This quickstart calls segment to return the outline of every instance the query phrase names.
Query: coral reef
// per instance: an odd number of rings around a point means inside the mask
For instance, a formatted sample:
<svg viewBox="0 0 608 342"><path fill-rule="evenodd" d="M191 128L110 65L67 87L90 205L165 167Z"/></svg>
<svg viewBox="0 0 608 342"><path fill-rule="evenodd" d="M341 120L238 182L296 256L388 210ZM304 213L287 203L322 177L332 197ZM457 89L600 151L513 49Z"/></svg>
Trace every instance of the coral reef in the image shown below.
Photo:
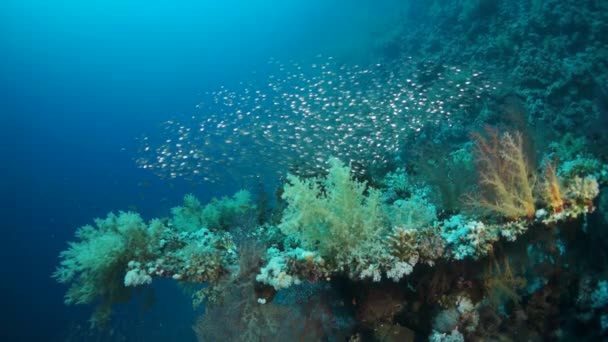
<svg viewBox="0 0 608 342"><path fill-rule="evenodd" d="M184 199L184 207L172 210L174 215L169 219L153 219L147 225L138 213L120 212L118 216L110 212L105 219L95 219L95 227L89 225L79 228L76 234L79 241L70 243L70 248L60 254L61 264L52 276L62 283L69 283L70 287L66 295L66 304L88 304L100 299L102 300L92 320L93 325L103 324L109 319L112 304L129 300L134 295L136 286L149 285L154 277L165 277L184 282L211 284L194 294L195 303L200 302L213 289L213 285L223 276L231 273L237 256L231 236L228 232L210 230L199 224L218 220L201 220L209 206L218 207L215 202L203 208L194 196L186 195ZM244 212L244 207L231 212L232 218ZM193 227L200 227L195 231L190 231ZM240 198L249 199L248 195ZM248 208L246 200L243 205Z"/></svg>
<svg viewBox="0 0 608 342"><path fill-rule="evenodd" d="M309 336L301 320L317 325L319 336L409 336L416 331L425 331L431 340L444 341L469 339L497 333L496 323L482 319L492 310L499 312L503 321L521 310L542 318L544 308L554 310L543 302L542 291L548 291L546 277L530 278L535 286L526 289L528 273L516 274L506 249L517 247L549 227L573 221L594 211L594 200L599 194L598 167L560 173L552 163L546 162L538 188L534 189L534 173L524 157L522 135L500 134L488 128L488 139L476 135L476 150L482 190L467 200L476 199L479 206L492 212L444 214L440 219L436 206L429 199L429 187L419 183L396 181L394 173L384 182L385 188L376 188L354 177L354 170L336 159L330 159L327 175L308 178L289 175L282 191L281 222L245 228L236 222L258 222L239 218L244 216L259 217L248 193L243 190L230 199L215 200L204 206L192 195L185 195L184 205L173 209L171 218L151 220L147 225L138 214L121 212L96 221L96 228L87 225L77 231L78 241L61 254L62 261L54 276L58 281L72 284L66 296L67 304L86 304L102 297L102 306L94 322L107 320L112 303L129 299L137 288L150 285L156 277L170 278L181 283L204 285L192 293L194 306L205 303L206 311L194 328L201 340L219 338L212 325L217 316L240 324L235 340L255 340L290 334ZM330 293L318 287L330 283L333 298L316 302L311 312L323 311L332 317L338 308L327 304L351 293L351 308L360 325L359 331L352 322L332 331L326 318L286 307L278 300L283 294L310 288L317 299ZM578 306L586 320L604 313L606 281L598 281L596 287L579 296ZM539 243L527 246L528 263L554 268L558 265ZM406 310L421 311L434 318L432 326L416 326L417 319L395 324ZM461 276L455 279L449 267L462 268ZM546 322L535 327L546 330L551 320L543 318ZM534 299L525 307L522 298L527 295ZM427 288L423 285L430 279L422 273L435 274ZM547 237L547 244L560 244L554 237ZM427 297L427 307L417 300L419 296Z"/></svg>
<svg viewBox="0 0 608 342"><path fill-rule="evenodd" d="M189 140L191 129L173 122L166 131L179 131L175 138L157 149L164 163L154 163L158 158L145 153L137 163L169 178L204 174L205 180L220 178L209 174L216 165L245 165L257 177L264 169L283 176L274 203L255 203L247 190L203 205L194 195L186 195L183 205L173 208L170 217L145 221L136 213L111 214L77 230L53 277L68 285L67 304L100 304L92 322L99 325L108 319L112 305L129 299L160 277L193 286L193 302L206 310L193 327L199 340L423 340L439 341L574 340L605 340L608 336L607 213L606 92L608 69L606 59L608 8L605 2L448 0L411 3L403 31L385 46L401 58L367 68L343 66L328 60L313 67L318 73L309 80L302 71L272 62L287 72L268 78L269 93L248 89L244 96L225 90L214 93L212 100L239 111L206 116L196 128L210 135ZM211 145L226 146L216 161ZM218 320L235 326L228 333ZM259 155L246 149L251 145L259 149ZM253 120L265 116L264 124Z"/></svg>

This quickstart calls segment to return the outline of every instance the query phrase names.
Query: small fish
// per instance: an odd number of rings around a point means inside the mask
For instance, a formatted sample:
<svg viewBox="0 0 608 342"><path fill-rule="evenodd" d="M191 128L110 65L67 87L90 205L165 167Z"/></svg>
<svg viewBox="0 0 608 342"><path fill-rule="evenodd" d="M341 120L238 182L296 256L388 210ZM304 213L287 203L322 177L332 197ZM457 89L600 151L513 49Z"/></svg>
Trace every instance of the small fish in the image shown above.
<svg viewBox="0 0 608 342"><path fill-rule="evenodd" d="M344 64L333 58L320 56L308 66L271 60L268 65L275 70L265 75L256 73L253 78L241 82L238 88L231 90L223 86L214 91L203 94L195 113L165 122L159 132L139 139L141 146L136 162L140 167L154 172L164 178L185 178L203 182L229 182L231 178L256 177L260 174L283 174L288 170L300 174L322 174L327 168L325 161L330 157L337 157L356 165L356 172L365 173L372 165L383 165L407 149L407 137L429 127L445 125L451 127L456 113L462 112L496 89L499 84L492 84L481 71L427 62L417 63L412 59L397 63L375 64L366 67Z"/></svg>

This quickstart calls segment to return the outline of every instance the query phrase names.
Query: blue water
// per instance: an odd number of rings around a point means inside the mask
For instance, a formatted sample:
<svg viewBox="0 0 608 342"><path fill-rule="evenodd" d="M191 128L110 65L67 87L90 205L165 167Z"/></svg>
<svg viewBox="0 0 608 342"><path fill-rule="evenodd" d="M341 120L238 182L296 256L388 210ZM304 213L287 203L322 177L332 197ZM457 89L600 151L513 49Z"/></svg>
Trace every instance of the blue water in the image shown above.
<svg viewBox="0 0 608 342"><path fill-rule="evenodd" d="M86 324L87 308L65 306L62 301L65 288L49 278L57 262L57 255L72 237L75 228L112 210L134 208L146 217L161 216L192 188L184 181L165 182L137 167L133 161L137 145L134 139L172 116L192 112L201 92L236 83L254 70L263 71L269 58L306 60L319 53L339 55L350 48L367 24L374 25L381 7L365 1L334 1L318 0L296 1L83 1L5 0L0 3L0 108L2 134L3 166L1 171L3 222L2 264L3 340L62 340L71 325ZM176 337L195 339L190 327L194 314L187 299L176 287L161 283L156 309L143 318L134 315L116 316L133 324L131 337L166 340ZM202 201L233 191L206 186L203 191L195 190Z"/></svg>

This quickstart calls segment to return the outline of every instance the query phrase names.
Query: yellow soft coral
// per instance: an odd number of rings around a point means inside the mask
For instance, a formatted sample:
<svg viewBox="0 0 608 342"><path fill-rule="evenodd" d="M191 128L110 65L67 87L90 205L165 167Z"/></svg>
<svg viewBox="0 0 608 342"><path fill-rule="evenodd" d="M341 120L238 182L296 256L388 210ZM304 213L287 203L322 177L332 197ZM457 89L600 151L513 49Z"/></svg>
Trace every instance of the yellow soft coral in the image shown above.
<svg viewBox="0 0 608 342"><path fill-rule="evenodd" d="M535 203L532 191L534 182L534 178L530 171L530 167L524 152L522 135L518 132L499 135L496 129L487 127L486 136L479 134L472 135L476 141L474 149L480 184L482 189L481 195L472 199L472 204L509 219L519 219L523 217L532 218L535 213Z"/></svg>
<svg viewBox="0 0 608 342"><path fill-rule="evenodd" d="M549 161L546 161L543 174L544 174L544 178L542 184L542 194L546 203L553 211L558 213L562 211L563 209L564 202L561 190L561 183L556 174L555 165Z"/></svg>

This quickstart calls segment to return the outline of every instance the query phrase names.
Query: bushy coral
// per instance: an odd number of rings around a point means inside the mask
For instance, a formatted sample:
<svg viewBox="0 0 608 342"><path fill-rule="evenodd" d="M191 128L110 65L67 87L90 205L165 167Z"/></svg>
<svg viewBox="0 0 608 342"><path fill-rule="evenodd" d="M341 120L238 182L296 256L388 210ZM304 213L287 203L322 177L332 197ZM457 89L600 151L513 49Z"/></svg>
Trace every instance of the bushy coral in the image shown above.
<svg viewBox="0 0 608 342"><path fill-rule="evenodd" d="M455 215L442 222L441 227L441 235L446 242L447 249L449 257L459 260L469 257L475 258L479 256L484 255L492 248L492 243L498 240L498 231L486 225L482 222L473 220L468 220L462 215Z"/></svg>
<svg viewBox="0 0 608 342"><path fill-rule="evenodd" d="M220 199L213 199L207 205L202 206L200 202L194 195L190 194L184 196L184 205L170 209L173 215L170 224L178 230L190 232L205 228L213 230L226 229L231 225L229 221L239 214L243 214L256 208L252 203L251 194L246 190L240 190L231 197L226 196Z"/></svg>
<svg viewBox="0 0 608 342"><path fill-rule="evenodd" d="M76 236L80 241L70 243L70 247L60 254L61 262L53 276L58 282L71 284L64 299L67 304L90 304L98 298L102 298L102 307L106 306L130 296L130 291L123 284L124 274L131 260L150 258L155 252L160 240L160 235L165 228L160 221L154 220L148 226L137 213L129 212L119 212L118 216L110 212L105 219L95 219L95 226L87 225L77 229Z"/></svg>
<svg viewBox="0 0 608 342"><path fill-rule="evenodd" d="M101 298L100 305L92 322L102 324L109 318L112 305L117 302L128 300L133 293L133 287L151 284L153 277L169 277L175 280L194 283L210 283L205 289L209 293L220 278L233 274L236 255L231 235L223 230L213 231L203 227L190 231L195 227L207 225L220 229L222 222L249 209L250 198L248 192L240 192L231 199L224 199L203 207L192 194L185 197L184 206L172 209L173 217L169 218L170 225L164 225L167 220L153 219L147 225L138 213L120 211L118 215L111 213L104 219L95 219L95 226L87 225L77 229L76 236L80 241L70 243L70 247L60 254L61 262L53 276L58 282L70 284L64 300L68 304L89 304ZM207 215L205 208L218 209L219 215ZM197 292L194 297L195 301L206 294Z"/></svg>
<svg viewBox="0 0 608 342"><path fill-rule="evenodd" d="M201 228L205 227L206 222L203 220L202 215L203 207L198 199L192 194L186 194L184 197L182 206L175 207L171 209L172 217L171 225L180 231L195 231Z"/></svg>
<svg viewBox="0 0 608 342"><path fill-rule="evenodd" d="M406 172L403 168L397 168L394 172L390 172L385 175L382 182L384 186L385 186L389 189L391 189L397 193L404 193L410 190L411 182Z"/></svg>
<svg viewBox="0 0 608 342"><path fill-rule="evenodd" d="M345 259L355 250L368 242L376 241L384 234L385 220L380 201L380 191L367 187L366 183L357 181L352 177L350 168L341 163L338 159L330 159L330 168L326 178L320 178L302 179L292 175L287 176L289 183L285 185L282 197L288 205L284 212L279 228L284 234L295 238L306 249L318 252L321 257L331 260Z"/></svg>
<svg viewBox="0 0 608 342"><path fill-rule="evenodd" d="M559 175L565 178L571 178L577 176L585 176L592 175L598 177L602 170L602 163L598 160L594 158L585 157L579 153L574 159L569 159L561 165L558 171Z"/></svg>
<svg viewBox="0 0 608 342"><path fill-rule="evenodd" d="M431 225L437 218L437 210L435 206L428 198L429 188L416 188L409 197L403 199L399 199L393 202L393 204L386 207L386 210L390 225L393 227L399 226L408 229L417 229L421 227L425 227Z"/></svg>

